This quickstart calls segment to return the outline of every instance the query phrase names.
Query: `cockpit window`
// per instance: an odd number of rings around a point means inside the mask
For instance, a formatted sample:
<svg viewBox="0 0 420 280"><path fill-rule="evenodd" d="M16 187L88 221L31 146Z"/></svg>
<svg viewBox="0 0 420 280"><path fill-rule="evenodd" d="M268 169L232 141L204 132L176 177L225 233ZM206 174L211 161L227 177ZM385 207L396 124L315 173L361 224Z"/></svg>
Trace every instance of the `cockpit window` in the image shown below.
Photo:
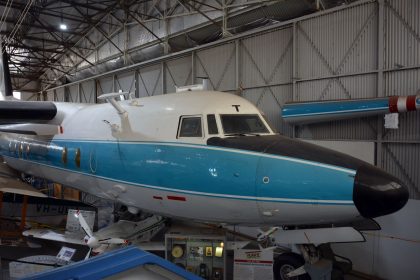
<svg viewBox="0 0 420 280"><path fill-rule="evenodd" d="M208 129L208 134L218 134L218 130L215 115L213 114L209 115L207 115Z"/></svg>
<svg viewBox="0 0 420 280"><path fill-rule="evenodd" d="M201 117L181 117L181 123L178 135L178 137L202 137L202 132Z"/></svg>
<svg viewBox="0 0 420 280"><path fill-rule="evenodd" d="M267 128L262 121L258 115L238 115L221 115L221 119L223 128L225 134L250 134L269 133Z"/></svg>

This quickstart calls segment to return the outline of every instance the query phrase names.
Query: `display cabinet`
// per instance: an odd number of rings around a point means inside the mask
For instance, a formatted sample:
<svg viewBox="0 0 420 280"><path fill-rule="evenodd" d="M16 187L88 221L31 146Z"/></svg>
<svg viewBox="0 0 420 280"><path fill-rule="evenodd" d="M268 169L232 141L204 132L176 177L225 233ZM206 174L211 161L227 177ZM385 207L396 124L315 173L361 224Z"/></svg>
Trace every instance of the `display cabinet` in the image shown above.
<svg viewBox="0 0 420 280"><path fill-rule="evenodd" d="M221 280L226 279L225 274L225 245L226 241L224 236L185 235L173 234L165 234L165 247L166 245L165 255L166 259L187 270L207 280Z"/></svg>

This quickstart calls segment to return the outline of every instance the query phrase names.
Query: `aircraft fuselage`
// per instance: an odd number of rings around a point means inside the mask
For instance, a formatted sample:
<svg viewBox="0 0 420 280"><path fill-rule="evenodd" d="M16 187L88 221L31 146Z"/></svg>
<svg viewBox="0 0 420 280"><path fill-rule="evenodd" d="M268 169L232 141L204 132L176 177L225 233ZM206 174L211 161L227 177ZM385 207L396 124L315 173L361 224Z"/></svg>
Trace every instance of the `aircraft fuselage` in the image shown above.
<svg viewBox="0 0 420 280"><path fill-rule="evenodd" d="M65 133L48 138L2 134L0 138L1 152L8 165L16 169L82 190L104 198L116 200L127 205L165 216L187 219L235 224L260 225L297 225L320 224L348 221L363 217L375 217L396 211L404 205L408 197L407 191L398 180L381 170L349 156L275 134L254 105L242 98L230 94L214 92L189 92L124 101L120 103L126 111L126 115L119 114L110 104L82 105L56 103L59 114L51 123L61 124ZM260 132L253 135L232 132L232 126L239 125L235 116L246 116L247 125L256 127Z"/></svg>

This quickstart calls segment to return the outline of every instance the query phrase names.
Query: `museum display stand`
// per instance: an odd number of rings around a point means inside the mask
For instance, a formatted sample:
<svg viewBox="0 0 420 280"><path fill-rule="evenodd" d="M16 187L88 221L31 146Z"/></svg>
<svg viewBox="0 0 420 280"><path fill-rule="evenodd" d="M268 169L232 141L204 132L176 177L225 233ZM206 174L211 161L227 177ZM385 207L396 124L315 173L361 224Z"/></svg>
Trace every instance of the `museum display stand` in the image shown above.
<svg viewBox="0 0 420 280"><path fill-rule="evenodd" d="M225 274L226 270L225 267L226 263L225 252L225 248L226 240L224 236L185 235L177 234L165 234L165 258L179 266L199 276L204 279L211 280L221 280L226 279Z"/></svg>

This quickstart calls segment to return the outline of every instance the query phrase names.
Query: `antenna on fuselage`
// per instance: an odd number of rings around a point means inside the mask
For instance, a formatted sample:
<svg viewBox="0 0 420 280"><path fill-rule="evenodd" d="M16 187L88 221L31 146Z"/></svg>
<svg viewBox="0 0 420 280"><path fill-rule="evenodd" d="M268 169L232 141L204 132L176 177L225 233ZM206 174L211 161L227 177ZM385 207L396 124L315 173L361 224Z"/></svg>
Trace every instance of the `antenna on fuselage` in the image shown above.
<svg viewBox="0 0 420 280"><path fill-rule="evenodd" d="M129 94L129 92L115 92L113 93L109 93L100 95L98 98L100 100L105 100L111 104L117 111L120 115L126 118L128 115L127 111L126 111L116 99L117 97L121 99L121 95Z"/></svg>
<svg viewBox="0 0 420 280"><path fill-rule="evenodd" d="M205 91L209 90L209 78L207 77L195 77L197 78L201 78L202 80L202 84L196 84L179 87L175 86L176 90L176 92L195 91Z"/></svg>
<svg viewBox="0 0 420 280"><path fill-rule="evenodd" d="M203 76L199 77L195 77L197 78L201 78L202 80L202 84L203 90L209 90L210 81L209 77Z"/></svg>

